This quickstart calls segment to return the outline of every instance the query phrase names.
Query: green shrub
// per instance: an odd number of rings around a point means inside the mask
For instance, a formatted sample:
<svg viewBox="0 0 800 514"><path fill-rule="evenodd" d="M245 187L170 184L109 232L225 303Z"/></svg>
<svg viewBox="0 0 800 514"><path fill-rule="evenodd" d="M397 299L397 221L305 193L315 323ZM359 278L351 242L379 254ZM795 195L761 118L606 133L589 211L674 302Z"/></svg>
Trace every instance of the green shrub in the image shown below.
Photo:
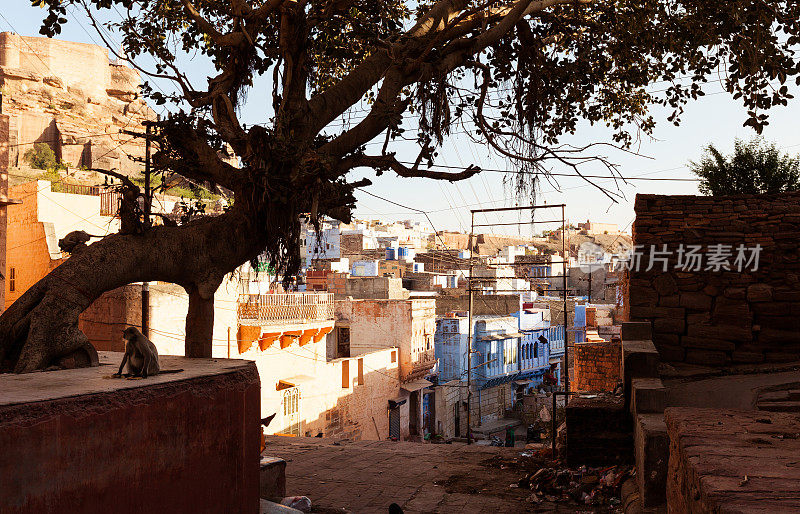
<svg viewBox="0 0 800 514"><path fill-rule="evenodd" d="M35 143L33 148L26 151L24 155L24 159L29 162L30 166L34 168L50 171L56 171L67 169L67 165L63 162L58 161L55 154L48 144L43 142L41 143Z"/></svg>
<svg viewBox="0 0 800 514"><path fill-rule="evenodd" d="M35 143L34 147L26 151L23 158L34 168L46 170L53 170L57 168L59 164L53 151L47 143Z"/></svg>

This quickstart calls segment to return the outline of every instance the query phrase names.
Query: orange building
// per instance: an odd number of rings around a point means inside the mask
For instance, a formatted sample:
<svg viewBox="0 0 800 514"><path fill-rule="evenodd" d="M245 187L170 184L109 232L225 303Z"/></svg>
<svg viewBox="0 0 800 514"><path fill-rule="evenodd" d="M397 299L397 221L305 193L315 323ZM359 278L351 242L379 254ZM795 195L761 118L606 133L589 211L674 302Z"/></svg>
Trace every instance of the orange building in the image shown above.
<svg viewBox="0 0 800 514"><path fill-rule="evenodd" d="M23 202L19 204L7 206L6 265L5 309L7 308L27 290L63 261L62 255L55 240L55 248L49 248L48 235L53 239L52 226L39 221L38 214L39 184L35 181L12 187L9 193Z"/></svg>

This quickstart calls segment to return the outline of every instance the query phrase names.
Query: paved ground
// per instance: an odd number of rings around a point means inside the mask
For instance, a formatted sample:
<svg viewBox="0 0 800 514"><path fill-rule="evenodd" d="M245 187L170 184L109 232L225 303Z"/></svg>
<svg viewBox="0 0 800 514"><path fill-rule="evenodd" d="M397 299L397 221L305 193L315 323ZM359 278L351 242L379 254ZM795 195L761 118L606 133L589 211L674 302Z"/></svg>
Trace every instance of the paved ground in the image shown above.
<svg viewBox="0 0 800 514"><path fill-rule="evenodd" d="M311 498L316 512L340 512L344 509L357 513L386 513L391 502L400 505L406 514L423 513L470 513L487 512L506 513L572 511L555 505L535 504L527 501L530 490L508 487L523 475L519 449L458 444L445 445L382 441L335 442L331 439L267 437L267 454L287 459L286 485L287 495L305 495Z"/></svg>

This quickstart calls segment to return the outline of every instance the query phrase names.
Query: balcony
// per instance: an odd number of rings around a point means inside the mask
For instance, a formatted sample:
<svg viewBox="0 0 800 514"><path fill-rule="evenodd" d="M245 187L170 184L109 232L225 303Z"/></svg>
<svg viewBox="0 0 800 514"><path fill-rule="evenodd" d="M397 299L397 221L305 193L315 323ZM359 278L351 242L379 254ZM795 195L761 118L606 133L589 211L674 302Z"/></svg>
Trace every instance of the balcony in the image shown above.
<svg viewBox="0 0 800 514"><path fill-rule="evenodd" d="M245 326L299 325L310 323L334 320L334 293L278 293L255 295L246 294L240 295L237 306L238 325Z"/></svg>
<svg viewBox="0 0 800 514"><path fill-rule="evenodd" d="M550 326L549 333L550 353L551 357L561 357L564 353L565 338L564 335L564 326L562 325Z"/></svg>

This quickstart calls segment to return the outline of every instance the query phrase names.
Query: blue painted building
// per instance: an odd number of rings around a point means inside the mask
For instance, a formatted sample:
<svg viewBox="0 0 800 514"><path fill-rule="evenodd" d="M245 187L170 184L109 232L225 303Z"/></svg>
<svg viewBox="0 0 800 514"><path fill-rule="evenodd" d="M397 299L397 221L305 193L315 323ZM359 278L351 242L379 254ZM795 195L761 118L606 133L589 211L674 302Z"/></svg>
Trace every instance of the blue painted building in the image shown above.
<svg viewBox="0 0 800 514"><path fill-rule="evenodd" d="M538 339L539 336L543 336L549 341L549 363L558 365L559 378L560 376L560 365L564 352L565 341L563 325L551 326L550 312L548 308L535 307L529 302L521 302L520 311L514 315L519 319L519 330L525 334L531 334L530 337Z"/></svg>
<svg viewBox="0 0 800 514"><path fill-rule="evenodd" d="M438 363L438 379L440 383L456 380L466 380L466 357L468 349L468 318L464 316L437 317L436 328L434 333L435 357Z"/></svg>
<svg viewBox="0 0 800 514"><path fill-rule="evenodd" d="M581 343L586 341L586 305L578 305L576 304L574 308L575 313L574 320L574 325L575 343Z"/></svg>
<svg viewBox="0 0 800 514"><path fill-rule="evenodd" d="M474 316L473 321L473 338L472 373L473 381L479 389L486 389L514 381L528 381L531 386L539 384L550 365L550 345L541 343L537 338L541 335L549 336L549 326L541 327L536 330L519 331L519 316ZM464 316L437 318L437 327L434 337L436 358L439 364L439 383L457 380L467 381L468 318Z"/></svg>

